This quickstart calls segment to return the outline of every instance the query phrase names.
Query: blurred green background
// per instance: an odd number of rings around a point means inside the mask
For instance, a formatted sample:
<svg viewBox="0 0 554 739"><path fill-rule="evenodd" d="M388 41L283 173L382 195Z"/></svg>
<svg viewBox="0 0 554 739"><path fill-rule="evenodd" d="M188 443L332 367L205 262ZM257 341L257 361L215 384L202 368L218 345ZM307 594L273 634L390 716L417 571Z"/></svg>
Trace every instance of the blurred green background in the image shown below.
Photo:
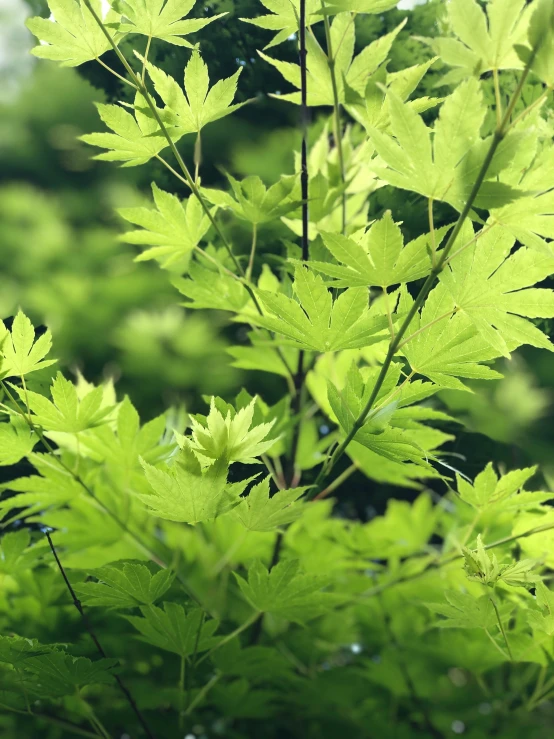
<svg viewBox="0 0 554 739"><path fill-rule="evenodd" d="M145 419L176 403L194 411L203 407L202 393L233 397L244 382L274 401L281 390L272 376L245 378L245 372L232 367L225 349L231 343L244 340L244 330L228 326L223 314L184 311L167 274L155 262L135 263L136 249L117 240L124 227L114 209L148 202L150 181L186 195L158 164L125 170L91 159L93 152L76 138L99 127L94 101L129 100L127 88L92 61L75 70L36 60L28 53L34 42L24 25L25 16L50 14L43 0L3 0L0 10L0 222L0 316L10 316L21 306L36 323L47 323L54 333L56 355L69 373L79 370L91 381L114 377L119 393L128 392ZM297 108L269 98L266 93L284 89L281 76L256 56L272 36L237 19L256 16L262 8L256 0L220 1L198 3L198 14L228 12L229 16L201 31L201 47L213 81L242 68L238 99L252 101L230 119L211 125L203 136L202 178L205 185L216 186L223 183L222 166L236 175L258 174L268 182L293 169L293 151L299 142ZM491 458L509 467L535 462L543 464L547 478L554 477L552 457L554 361L549 353L527 348L499 367L505 374L504 381L480 384L478 394L445 392L441 400L465 423L450 448L453 463L472 477ZM362 46L409 18L392 52L390 71L425 61L433 52L415 37L431 37L440 33L444 3L433 0L410 10L394 10L383 16L358 18L358 46ZM370 217L378 216L387 206L408 232L419 233L426 228L426 210L420 199L383 187L370 202ZM365 517L389 495L390 489L354 476L344 503L345 513ZM188 58L188 50L154 43L150 59L178 77ZM441 94L435 86L444 70L435 65L422 83L421 94ZM272 249L291 234L283 225L261 234ZM232 242L245 248L250 234L231 223ZM296 60L294 39L279 47L279 58ZM321 130L322 118L313 113L312 137ZM185 141L182 154L191 161L193 141ZM105 60L115 66L118 62L107 54Z"/></svg>

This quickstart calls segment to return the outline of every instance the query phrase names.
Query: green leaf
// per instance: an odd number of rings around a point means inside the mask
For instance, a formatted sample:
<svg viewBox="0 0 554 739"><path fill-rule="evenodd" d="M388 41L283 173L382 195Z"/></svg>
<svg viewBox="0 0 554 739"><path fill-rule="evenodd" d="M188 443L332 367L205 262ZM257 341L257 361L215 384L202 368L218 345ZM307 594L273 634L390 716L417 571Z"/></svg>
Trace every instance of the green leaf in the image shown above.
<svg viewBox="0 0 554 739"><path fill-rule="evenodd" d="M257 293L266 311L263 316L249 315L248 320L284 336L291 345L320 352L327 352L366 346L382 340L384 336L383 332L388 324L386 315L379 303L368 308L368 292L366 288L352 288L343 292L335 301L321 277L302 266L298 266L295 271L295 280L293 285L298 301L288 297L282 293L275 293L265 290L258 290Z"/></svg>
<svg viewBox="0 0 554 739"><path fill-rule="evenodd" d="M52 401L37 393L16 388L21 398L27 402L33 414L32 419L33 423L50 432L78 433L106 422L106 416L112 411L112 407L103 405L103 388L99 386L91 390L85 388L85 394L80 397L74 384L65 378L59 371L51 387Z"/></svg>
<svg viewBox="0 0 554 739"><path fill-rule="evenodd" d="M28 659L33 657L42 655L51 651L51 647L40 645L36 639L29 639L17 636L12 636L0 635L0 662L4 662L16 666Z"/></svg>
<svg viewBox="0 0 554 739"><path fill-rule="evenodd" d="M216 270L203 266L196 262L191 262L189 269L189 279L176 277L172 280L173 284L188 300L184 305L191 309L211 309L235 312L239 312L249 304L249 298L243 283L222 270Z"/></svg>
<svg viewBox="0 0 554 739"><path fill-rule="evenodd" d="M297 180L297 176L284 176L268 189L258 176L250 176L240 181L227 174L235 196L235 199L228 193L222 191L203 188L202 192L210 202L221 207L230 209L240 218L255 224L265 223L277 219L291 211L297 209L301 201L289 199Z"/></svg>
<svg viewBox="0 0 554 739"><path fill-rule="evenodd" d="M420 314L412 320L402 347L402 351L414 372L426 376L434 383L444 388L468 390L459 378L478 379L495 379L501 377L500 373L483 364L499 356L500 352L496 350L479 333L468 317L460 312L456 312L453 298L442 284L438 284L430 293Z"/></svg>
<svg viewBox="0 0 554 739"><path fill-rule="evenodd" d="M169 145L166 137L159 131L158 124L152 116L143 97L137 92L134 103L135 111L134 116L118 105L96 104L101 118L112 133L98 133L86 134L80 137L82 141L93 146L109 149L109 151L95 155L95 159L106 161L122 161L124 167L138 166L145 163Z"/></svg>
<svg viewBox="0 0 554 739"><path fill-rule="evenodd" d="M24 664L25 669L33 673L47 688L48 692L59 696L75 694L76 689L87 685L109 683L113 682L113 670L119 661L112 659L103 659L92 661L84 657L73 657L62 652L51 652L46 654L27 659Z"/></svg>
<svg viewBox="0 0 554 739"><path fill-rule="evenodd" d="M320 592L326 583L325 578L311 575L299 574L299 566L297 560L282 560L269 571L259 560L250 566L247 581L235 572L235 576L243 594L253 607L259 611L273 614L301 624L322 614L334 599L333 594Z"/></svg>
<svg viewBox="0 0 554 739"><path fill-rule="evenodd" d="M511 471L499 478L494 471L492 463L489 463L485 469L477 475L473 484L457 474L457 487L461 499L476 509L481 511L492 507L496 511L533 507L554 497L554 493L530 493L520 492L525 483L536 473L537 467L532 467Z"/></svg>
<svg viewBox="0 0 554 739"><path fill-rule="evenodd" d="M391 125L391 134L384 133L375 128L367 128L370 138L379 156L387 166L382 166L378 159L373 168L376 174L386 182L396 187L416 192L434 200L445 201L461 212L468 198L491 142L479 138L479 127L486 114L480 84L476 79L469 79L460 85L444 102L434 128L434 137L432 142L430 130L419 115L392 92L388 94ZM503 182L485 180L475 200L475 207L488 208L499 207L516 199L521 194ZM505 167L509 166L509 160L503 153L509 142L503 141L504 147L499 146L486 173L486 180L492 179Z"/></svg>
<svg viewBox="0 0 554 739"><path fill-rule="evenodd" d="M189 441L190 447L200 458L210 462L214 460L225 460L228 465L234 462L240 462L249 464L258 463L256 458L267 452L276 441L276 437L268 437L275 421L252 426L256 402L256 397L246 406L235 413L227 409L225 417L216 406L215 398L211 398L209 415L204 418L198 415L191 417L192 435Z"/></svg>
<svg viewBox="0 0 554 739"><path fill-rule="evenodd" d="M10 332L0 320L0 348L2 359L0 366L0 370L2 378L13 377L21 377L54 364L56 360L44 360L51 348L51 335L49 331L44 332L35 342L35 330L30 320L20 310L14 320Z"/></svg>
<svg viewBox="0 0 554 739"><path fill-rule="evenodd" d="M4 423L0 424L0 466L6 466L15 464L31 453L35 445L38 441L38 437L31 430L26 420L19 416L12 416L9 423Z"/></svg>
<svg viewBox="0 0 554 739"><path fill-rule="evenodd" d="M420 448L415 441L413 434L395 426L395 416L398 412L400 396L396 388L400 374L400 365L392 364L374 401L373 406L362 427L357 430L354 440L379 455L396 462L410 461L416 464L426 465L424 449ZM343 386L340 390L333 382L328 381L327 392L330 406L345 434L350 433L365 407L374 388L380 368L364 368L363 375L354 363L352 364Z"/></svg>
<svg viewBox="0 0 554 739"><path fill-rule="evenodd" d="M2 535L0 539L0 573L7 574L11 576L24 571L31 569L38 560L40 556L29 546L30 542L30 535L29 531L25 529L11 532Z"/></svg>
<svg viewBox="0 0 554 739"><path fill-rule="evenodd" d="M30 52L38 57L60 62L62 66L74 67L99 57L113 47L82 0L48 0L48 6L54 18L51 20L39 17L27 19L26 24L30 31L43 43L33 48ZM119 15L110 9L104 19L105 24L112 24L118 21ZM102 18L101 0L91 0L92 6L97 14ZM122 34L115 34L113 37L116 42L121 38Z"/></svg>
<svg viewBox="0 0 554 739"><path fill-rule="evenodd" d="M536 582L536 605L543 611L528 610L526 616L531 627L535 630L545 633L550 636L554 634L554 593L542 582Z"/></svg>
<svg viewBox="0 0 554 739"><path fill-rule="evenodd" d="M60 463L53 455L32 453L28 458L40 474L23 477L12 480L3 487L18 494L9 496L0 501L0 511L5 512L25 508L25 516L52 508L60 507L83 494L83 488Z"/></svg>
<svg viewBox="0 0 554 739"><path fill-rule="evenodd" d="M157 468L142 461L146 477L152 488L152 493L139 495L140 499L147 505L149 512L163 519L193 524L217 518L238 504L239 498L247 483L227 484L227 462L223 459L219 459L206 470L202 469L192 450L185 446L170 466L166 464Z"/></svg>
<svg viewBox="0 0 554 739"><path fill-rule="evenodd" d="M127 563L120 567L113 565L94 570L90 574L97 578L98 582L85 582L74 586L75 591L87 606L102 606L110 608L131 608L143 605L153 605L167 590L171 585L175 576L169 569L163 569L152 575L147 565L132 563Z"/></svg>
<svg viewBox="0 0 554 739"><path fill-rule="evenodd" d="M537 578L530 570L537 564L535 560L522 560L507 564L499 564L495 553L489 554L483 544L481 535L477 535L477 548L473 550L466 548L462 549L465 563L464 568L468 579L493 587L500 581L515 587L524 586L530 587Z"/></svg>
<svg viewBox="0 0 554 739"><path fill-rule="evenodd" d="M175 449L175 443L164 443L163 435L166 427L166 417L162 414L141 426L139 415L127 396L126 397L119 406L115 425L105 424L94 429L81 439L81 446L94 461L105 465L112 479L122 479L122 484L128 485L133 489L140 489L144 476L139 457L152 464L166 459Z"/></svg>
<svg viewBox="0 0 554 739"><path fill-rule="evenodd" d="M279 44L286 40L293 34L297 33L299 29L299 0L262 0L262 4L271 11L272 15L265 15L254 19L242 18L240 20L268 30L277 31L277 33L270 43L266 45L266 49ZM307 24L319 21L316 14L320 7L320 0L306 0L306 20Z"/></svg>
<svg viewBox="0 0 554 739"><path fill-rule="evenodd" d="M468 318L485 341L500 354L507 356L514 347L526 344L554 351L554 347L546 335L525 318L554 317L554 292L549 289L529 287L554 272L554 258L545 258L533 251L523 247L511 253L515 240L506 230L493 228L477 239L452 260L440 276L441 283L446 286L461 314ZM473 236L473 229L469 228L464 234L464 239Z"/></svg>
<svg viewBox="0 0 554 739"><path fill-rule="evenodd" d="M146 66L156 91L166 106L163 112L164 123L169 125L172 136L179 138L187 133L200 132L208 123L221 119L244 105L246 103L232 104L242 66L230 77L219 81L210 89L208 70L198 51L194 50L184 72L184 91L172 77L148 62Z"/></svg>
<svg viewBox="0 0 554 739"><path fill-rule="evenodd" d="M363 95L367 78L384 63L396 37L405 24L405 20L391 32L379 38L364 48L358 56L354 57L355 26L349 13L340 13L334 20L330 28L331 41L335 56L335 76L339 103L346 103L348 89ZM326 53L312 34L308 34L306 39L307 55L307 100L309 106L334 105L333 83ZM289 83L300 89L301 85L300 65L273 59L262 52L258 52L263 59L277 69ZM276 96L280 99L297 104L301 104L301 96L300 92Z"/></svg>
<svg viewBox="0 0 554 739"><path fill-rule="evenodd" d="M365 14L379 14L395 7L398 4L392 0L327 0L325 3L325 10L323 12L328 15L344 12L349 12Z"/></svg>
<svg viewBox="0 0 554 739"><path fill-rule="evenodd" d="M196 0L119 0L122 13L122 21L119 26L120 31L124 33L134 33L144 35L150 38L157 38L174 45L193 48L193 45L182 37L196 32L217 19L228 14L222 13L206 18L196 18L184 20L195 4Z"/></svg>
<svg viewBox="0 0 554 739"><path fill-rule="evenodd" d="M476 628L487 629L494 629L497 624L497 619L493 604L489 596L484 595L477 599L472 594L449 590L444 593L447 603L426 603L427 607L433 612L445 617L433 624L440 628L457 628L472 629ZM499 610L505 617L513 607L502 605Z"/></svg>
<svg viewBox="0 0 554 739"><path fill-rule="evenodd" d="M261 482L253 487L249 493L232 512L233 519L239 520L246 529L254 531L272 531L296 520L302 515L304 508L302 504L297 502L307 488L295 488L284 490L280 490L270 497L269 476Z"/></svg>
<svg viewBox="0 0 554 739"><path fill-rule="evenodd" d="M120 239L127 243L152 246L138 256L135 261L159 260L163 269L169 267L178 260L183 260L187 263L191 253L199 244L210 228L210 221L196 197L190 197L183 203L176 196L162 190L152 183L152 189L156 210L143 207L118 209L118 213L127 221L141 227L140 230L129 231L121 235Z"/></svg>
<svg viewBox="0 0 554 739"><path fill-rule="evenodd" d="M140 639L160 649L174 653L184 658L210 649L220 640L212 635L219 625L215 619L204 621L205 612L199 608L193 608L187 611L184 607L176 603L165 602L162 609L153 605L141 607L142 617L130 616L125 617L141 634Z"/></svg>
<svg viewBox="0 0 554 739"><path fill-rule="evenodd" d="M531 65L531 69L539 78L543 82L550 87L554 84L554 59L552 53L552 45L554 37L554 7L551 0L540 0L533 4L534 11L529 24L528 37L529 47L517 46L516 51L523 64L527 64L530 58L532 48L537 50Z"/></svg>
<svg viewBox="0 0 554 739"><path fill-rule="evenodd" d="M383 288L400 283L404 283L423 278L429 274L431 267L429 252L431 245L431 234L426 234L404 245L402 234L397 224L393 222L390 211L386 211L385 215L373 224L368 231L357 240L334 233L322 232L324 244L336 260L346 266L338 266L326 262L310 261L310 268L334 278L333 285L337 287L356 287L379 286ZM446 226L435 231L435 246L438 245L450 227Z"/></svg>
<svg viewBox="0 0 554 739"><path fill-rule="evenodd" d="M523 65L514 47L524 41L529 20L529 13L524 0L494 0L486 4L486 13L476 0L451 0L448 5L448 16L452 30L457 38L438 38L433 41L433 46L446 64L459 68L462 76L481 75L492 70L511 69L521 69Z"/></svg>

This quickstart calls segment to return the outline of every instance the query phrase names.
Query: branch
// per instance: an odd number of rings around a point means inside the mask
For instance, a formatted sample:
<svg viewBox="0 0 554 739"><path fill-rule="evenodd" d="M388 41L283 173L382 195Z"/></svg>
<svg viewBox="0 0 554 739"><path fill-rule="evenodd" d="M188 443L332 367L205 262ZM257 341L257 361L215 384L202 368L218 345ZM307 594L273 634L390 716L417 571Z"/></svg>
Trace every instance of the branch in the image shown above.
<svg viewBox="0 0 554 739"><path fill-rule="evenodd" d="M98 652L102 658L107 658L106 654L95 633L79 599L77 597L62 565L51 538L50 534L47 530L45 534L57 565L72 599L74 605L81 617L84 625L92 640ZM149 739L155 739L155 737L138 707L131 693L119 676L120 675L114 674L114 678L123 694L130 705L134 713Z"/></svg>

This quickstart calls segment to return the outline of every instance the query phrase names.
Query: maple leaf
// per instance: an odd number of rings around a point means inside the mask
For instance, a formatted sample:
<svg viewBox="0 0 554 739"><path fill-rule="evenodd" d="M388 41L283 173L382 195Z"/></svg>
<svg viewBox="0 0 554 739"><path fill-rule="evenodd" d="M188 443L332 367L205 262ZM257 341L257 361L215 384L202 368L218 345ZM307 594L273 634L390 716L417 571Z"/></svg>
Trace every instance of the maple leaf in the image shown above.
<svg viewBox="0 0 554 739"><path fill-rule="evenodd" d="M282 293L275 293L265 290L257 290L257 294L266 310L263 316L249 315L248 320L284 336L292 345L316 351L325 352L367 346L382 340L388 323L383 306L377 303L368 308L368 288L350 288L334 300L322 278L301 265L295 269L295 280L293 286L298 301L288 297Z"/></svg>
<svg viewBox="0 0 554 739"><path fill-rule="evenodd" d="M209 201L221 207L230 209L240 218L255 224L265 223L278 218L295 209L300 205L301 201L289 199L289 197L298 179L294 176L285 176L269 188L265 186L260 177L254 176L247 177L240 182L228 174L227 176L235 197L225 191L203 188L202 192Z"/></svg>
<svg viewBox="0 0 554 739"><path fill-rule="evenodd" d="M374 172L387 183L399 188L417 192L431 199L445 201L461 212L467 200L491 143L490 137L481 140L479 132L486 115L480 83L472 78L462 83L443 103L433 130L427 127L421 117L392 92L388 93L391 135L368 126L369 136L384 165L377 159L373 165ZM505 168L509 166L515 152L528 137L521 131L511 131L500 143L486 172L485 179L473 204L479 208L501 207L522 194L505 183L493 180Z"/></svg>
<svg viewBox="0 0 554 739"><path fill-rule="evenodd" d="M425 234L405 245L400 228L393 221L390 211L386 211L383 217L377 221L366 231L353 238L330 232L322 232L323 242L332 255L341 265L311 260L310 268L334 278L333 287L355 287L378 286L385 288L398 283L405 283L425 277L430 272L431 266L429 254L432 244L431 234ZM447 226L436 230L433 238L436 247L451 227Z"/></svg>
<svg viewBox="0 0 554 739"><path fill-rule="evenodd" d="M300 574L298 561L289 559L276 564L270 571L258 560L249 567L247 580L234 573L243 595L257 611L271 613L301 624L322 614L336 598L333 594L320 592L326 584L326 578L319 576Z"/></svg>
<svg viewBox="0 0 554 739"><path fill-rule="evenodd" d="M301 516L304 510L303 505L295 503L303 494L307 488L293 488L285 490L280 490L270 497L269 476L253 487L248 494L232 512L233 518L239 520L246 529L254 531L272 531L296 520Z"/></svg>
<svg viewBox="0 0 554 739"><path fill-rule="evenodd" d="M192 309L210 309L239 312L245 308L249 301L249 296L243 284L238 280L222 270L217 270L201 265L197 262L191 262L188 272L190 279L177 277L172 280L173 284L182 294L188 298L188 302L184 303L185 307Z"/></svg>
<svg viewBox="0 0 554 739"><path fill-rule="evenodd" d="M56 459L46 454L33 453L29 455L29 460L36 469L39 474L22 477L10 481L6 486L14 494L0 501L0 510L4 512L25 508L25 517L52 507L60 507L83 494L83 488Z"/></svg>
<svg viewBox="0 0 554 739"><path fill-rule="evenodd" d="M266 49L279 44L286 40L292 35L298 32L299 28L299 0L261 0L262 4L271 11L272 15L266 15L251 19L245 18L240 18L240 20L254 25L267 30L277 31L277 33L267 46L266 44ZM306 24L314 23L321 19L316 14L321 7L320 0L306 0Z"/></svg>
<svg viewBox="0 0 554 739"><path fill-rule="evenodd" d="M163 595L171 585L175 575L169 569L163 569L152 575L148 567L144 564L126 563L122 567L115 565L107 566L94 570L89 573L97 578L98 582L86 582L75 585L74 589L86 605L113 608L131 608L141 605L151 605Z"/></svg>
<svg viewBox="0 0 554 739"><path fill-rule="evenodd" d="M476 74L481 75L492 70L511 69L520 69L524 66L514 46L526 40L526 36L529 19L529 11L524 0L495 0L486 4L486 11L474 0L452 0L448 4L448 17L452 31L457 38L441 37L432 40L431 44L444 63L455 68L440 80L441 85L456 83L465 77Z"/></svg>
<svg viewBox="0 0 554 739"><path fill-rule="evenodd" d="M147 110L147 105L143 97L138 92L135 97L134 108L134 116L119 105L96 104L100 117L113 133L105 132L86 134L79 137L82 141L93 146L109 149L109 151L94 155L95 159L106 161L123 161L122 167L138 166L145 163L169 145L167 139L160 131L157 123Z"/></svg>
<svg viewBox="0 0 554 739"><path fill-rule="evenodd" d="M155 467L142 460L146 478L152 489L151 494L141 494L137 496L145 503L152 514L164 519L192 524L217 518L237 505L241 494L249 481L232 484L227 484L227 462L221 458L204 471L191 449L185 446L170 466L166 464Z"/></svg>
<svg viewBox="0 0 554 739"><path fill-rule="evenodd" d="M432 382L441 387L460 390L468 389L459 378L478 379L497 379L503 377L500 373L483 364L499 356L499 352L492 347L479 333L468 317L456 311L453 298L443 285L439 284L430 293L420 313L413 318L401 347L401 351L407 359L413 371L429 378Z"/></svg>
<svg viewBox="0 0 554 739"><path fill-rule="evenodd" d="M535 158L532 150L529 156L519 160L511 171L507 172L509 176L508 182L524 191L532 193L500 208L491 210L491 221L498 224L505 229L524 245L537 250L547 256L554 256L551 245L544 240L554 240L554 196L552 174L554 166L554 151L548 149Z"/></svg>
<svg viewBox="0 0 554 739"><path fill-rule="evenodd" d="M7 329L2 321L0 321L0 353L1 357L0 372L1 378L14 377L20 377L52 365L57 361L44 359L50 351L52 342L50 331L46 331L35 341L35 330L31 322L20 310L13 321L11 332Z"/></svg>
<svg viewBox="0 0 554 739"><path fill-rule="evenodd" d="M0 466L12 465L17 463L23 458L29 455L38 441L38 436L31 430L27 421L20 416L12 416L9 423L4 423L0 424Z"/></svg>
<svg viewBox="0 0 554 739"><path fill-rule="evenodd" d="M535 582L536 576L530 572L535 565L537 561L528 559L506 564L499 564L495 553L489 554L485 548L480 535L477 535L477 549L462 548L464 559L464 569L468 578L488 586L493 587L500 581L515 587L528 586Z"/></svg>
<svg viewBox="0 0 554 739"><path fill-rule="evenodd" d="M489 463L483 471L477 475L472 484L457 474L457 488L461 499L477 510L482 510L493 508L495 512L523 510L527 508L534 508L554 497L554 493L526 492L521 490L523 486L536 472L537 468L532 467L511 471L499 478L494 471L492 463Z"/></svg>
<svg viewBox="0 0 554 739"><path fill-rule="evenodd" d="M156 91L166 106L161 113L164 122L168 125L171 135L177 138L190 133L199 132L208 124L223 118L247 103L231 104L236 92L238 79L242 70L242 66L230 77L219 81L210 89L208 70L198 51L195 50L185 68L184 75L184 91L172 77L148 62L145 65Z"/></svg>
<svg viewBox="0 0 554 739"><path fill-rule="evenodd" d="M60 696L74 694L77 688L87 685L102 683L111 683L113 679L113 671L119 661L115 659L102 659L94 661L84 657L75 657L60 651L53 651L46 654L35 656L25 660L24 668L34 674L46 688L49 693Z"/></svg>
<svg viewBox="0 0 554 739"><path fill-rule="evenodd" d="M73 67L98 58L112 47L102 30L82 0L48 0L48 6L53 16L53 21L38 17L29 18L26 22L27 27L43 43L33 48L30 52L38 57L60 62L62 66ZM105 24L113 24L121 17L110 8L104 19ZM91 4L96 13L102 18L101 0L91 0ZM116 43L123 35L117 33L112 37Z"/></svg>
<svg viewBox="0 0 554 739"><path fill-rule="evenodd" d="M206 18L196 18L184 20L195 4L196 0L119 0L119 7L122 13L122 20L119 26L119 30L124 33L132 33L144 35L150 38L157 38L174 45L193 48L193 45L182 37L194 33L228 13L222 13Z"/></svg>
<svg viewBox="0 0 554 739"><path fill-rule="evenodd" d="M187 263L191 253L200 242L210 228L210 221L196 197L190 197L183 203L175 195L165 192L152 183L152 190L156 209L140 207L118 209L118 213L126 220L141 227L141 229L126 232L119 237L124 242L134 244L152 246L136 257L134 261L160 260L162 268L169 268L175 261L184 259Z"/></svg>
<svg viewBox="0 0 554 739"><path fill-rule="evenodd" d="M227 407L225 415L219 410L213 397L210 403L210 412L205 418L199 415L191 416L192 436L186 442L199 457L211 461L224 459L228 463L239 462L252 464L259 461L255 458L267 452L276 441L274 437L267 438L275 423L275 418L270 422L252 426L257 398L255 396L249 404L237 411Z"/></svg>
<svg viewBox="0 0 554 739"><path fill-rule="evenodd" d="M34 424L42 427L49 432L77 433L93 427L105 422L106 417L111 411L113 407L103 405L103 398L104 392L101 386L85 392L83 396L79 397L75 385L58 373L51 388L53 402L37 393L16 388L21 398L28 403L33 414L32 419Z"/></svg>
<svg viewBox="0 0 554 739"><path fill-rule="evenodd" d="M394 40L406 22L404 21L391 32L383 36L364 48L360 54L354 57L355 28L350 15L346 13L338 15L332 23L330 33L332 46L335 51L335 61L337 92L339 102L343 103L347 101L348 89L362 95L365 90L368 77L385 61ZM307 57L307 101L309 106L334 105L334 86L326 54L314 36L310 34L306 37ZM257 52L263 59L277 69L288 82L300 90L301 86L301 74L299 65L274 59L261 52ZM301 104L301 92L296 92L278 96L278 99L297 104Z"/></svg>
<svg viewBox="0 0 554 739"><path fill-rule="evenodd" d="M553 351L554 347L547 336L525 318L554 317L554 290L530 287L554 272L554 257L542 256L524 246L511 253L515 241L512 235L504 230L492 228L454 258L440 275L440 281L448 290L459 312L469 319L481 336L500 354L508 357L512 349L522 344L528 344ZM460 240L470 240L473 235L473 228L468 223Z"/></svg>
<svg viewBox="0 0 554 739"><path fill-rule="evenodd" d="M445 617L434 624L438 628L466 628L470 629L479 628L487 630L496 628L497 622L497 616L492 602L489 596L484 595L476 599L472 594L448 590L444 593L447 603L427 603L426 606L433 612ZM502 618L507 616L514 607L510 604L503 604L498 607Z"/></svg>
<svg viewBox="0 0 554 739"><path fill-rule="evenodd" d="M394 363L389 370L362 427L357 431L354 440L376 454L392 461L401 462L408 460L416 464L426 465L424 450L417 445L413 434L396 425L395 416L399 411L400 396L398 392L394 395L400 375L400 365ZM349 433L364 409L376 383L379 368L364 368L360 370L353 362L346 376L343 386L339 388L331 381L327 381L327 394L330 408L345 433Z"/></svg>
<svg viewBox="0 0 554 739"><path fill-rule="evenodd" d="M536 595L537 605L541 610L529 610L527 614L527 620L533 629L550 635L554 635L554 593L542 582L537 582L535 591Z"/></svg>
<svg viewBox="0 0 554 739"><path fill-rule="evenodd" d="M202 608L193 608L186 611L184 607L176 603L165 602L162 609L153 605L141 607L142 617L130 616L125 617L141 634L140 639L161 649L172 652L184 658L209 649L220 641L212 635L219 625L215 619L204 621L205 613Z"/></svg>

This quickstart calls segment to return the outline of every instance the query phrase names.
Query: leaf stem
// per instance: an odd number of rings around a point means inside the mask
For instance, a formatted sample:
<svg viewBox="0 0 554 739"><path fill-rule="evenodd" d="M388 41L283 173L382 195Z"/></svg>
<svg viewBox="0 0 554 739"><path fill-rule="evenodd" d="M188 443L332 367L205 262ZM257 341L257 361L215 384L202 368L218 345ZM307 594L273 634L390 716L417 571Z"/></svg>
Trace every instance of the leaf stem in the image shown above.
<svg viewBox="0 0 554 739"><path fill-rule="evenodd" d="M428 214L429 228L431 240L431 246L432 266L436 265L435 264L436 252L436 240L434 223L433 204L433 198L428 198Z"/></svg>
<svg viewBox="0 0 554 739"><path fill-rule="evenodd" d="M500 126L502 119L502 104L500 92L499 79L498 69L494 68L493 71L493 80L495 96L495 101L496 115L497 127Z"/></svg>
<svg viewBox="0 0 554 739"><path fill-rule="evenodd" d="M218 672L203 686L197 694L194 699L190 704L185 713L185 716L188 716L194 709L205 697L209 691L219 680L223 674Z"/></svg>
<svg viewBox="0 0 554 739"><path fill-rule="evenodd" d="M257 242L257 224L255 221L252 225L252 239L250 253L247 270L246 271L246 278L249 282L251 280L252 272L253 268Z"/></svg>
<svg viewBox="0 0 554 739"><path fill-rule="evenodd" d="M353 463L336 478L323 490L316 495L313 499L314 501L322 499L326 497L337 488L350 477L353 473L357 471L358 467L357 463Z"/></svg>
<svg viewBox="0 0 554 739"><path fill-rule="evenodd" d="M233 631L221 639L212 649L207 652L197 661L196 666L198 666L212 655L216 651L225 644L233 639L248 628L258 619L261 614L261 611L255 611L247 620Z"/></svg>
<svg viewBox="0 0 554 739"><path fill-rule="evenodd" d="M96 61L108 71L120 80L129 86L136 90L136 88L134 84L109 66L104 61L97 57Z"/></svg>
<svg viewBox="0 0 554 739"><path fill-rule="evenodd" d="M509 656L511 662L513 662L513 655L509 643L507 636L500 614L498 607L494 599L490 596L490 600L494 608L497 619L498 624L505 643L507 652Z"/></svg>
<svg viewBox="0 0 554 739"><path fill-rule="evenodd" d="M142 84L145 85L146 66L148 59L149 52L152 38L149 34L146 46L143 61L142 71L141 78Z"/></svg>
<svg viewBox="0 0 554 739"><path fill-rule="evenodd" d="M487 628L483 629L491 642L504 658L505 659L509 659L509 657L499 644L496 641Z"/></svg>
<svg viewBox="0 0 554 739"><path fill-rule="evenodd" d="M80 615L84 625L101 657L105 659L107 658L106 654L96 635L88 618L69 580L52 541L50 534L47 530L45 533L49 545L59 570L72 599L74 605ZM149 739L155 739L155 737L138 707L131 693L119 676L115 673L113 676L119 687L132 709L132 710Z"/></svg>
<svg viewBox="0 0 554 739"><path fill-rule="evenodd" d="M185 697L185 663L186 659L184 655L181 655L180 662L180 672L179 676L178 687L180 692L180 696L179 725L179 729L183 729L184 719L184 709L183 705Z"/></svg>
<svg viewBox="0 0 554 739"><path fill-rule="evenodd" d="M441 315L435 319L426 324L411 334L398 345L398 351L407 344L414 338L432 326L457 312L457 310L455 307Z"/></svg>

